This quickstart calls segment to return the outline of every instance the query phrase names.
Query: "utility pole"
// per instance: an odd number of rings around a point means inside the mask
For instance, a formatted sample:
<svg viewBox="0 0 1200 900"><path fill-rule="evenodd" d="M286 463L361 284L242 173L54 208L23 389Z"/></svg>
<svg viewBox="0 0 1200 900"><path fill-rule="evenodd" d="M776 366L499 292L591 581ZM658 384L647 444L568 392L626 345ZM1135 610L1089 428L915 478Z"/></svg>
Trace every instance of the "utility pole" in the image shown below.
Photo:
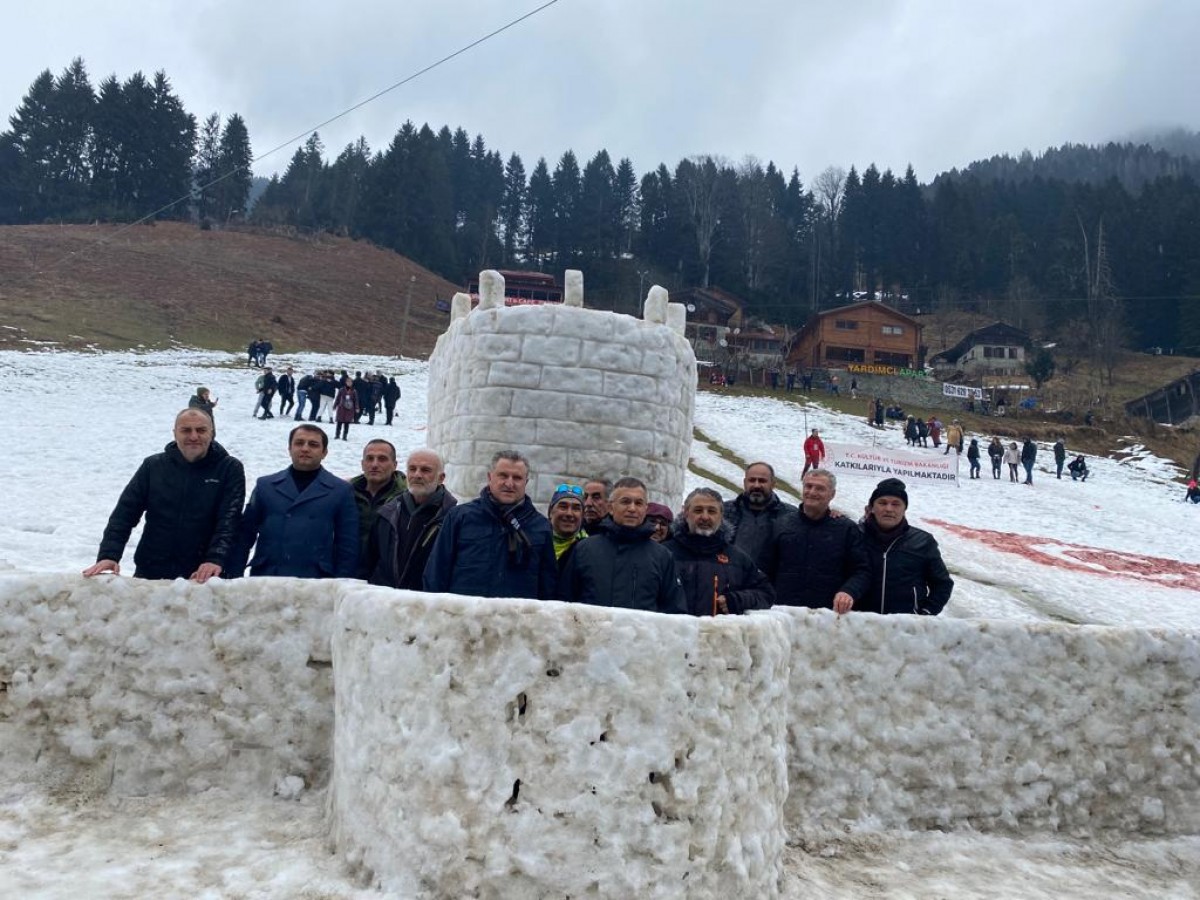
<svg viewBox="0 0 1200 900"><path fill-rule="evenodd" d="M401 356L407 347L407 336L409 320L411 309L412 294L416 279L415 275L410 277L406 295L405 306L402 327L400 346Z"/></svg>

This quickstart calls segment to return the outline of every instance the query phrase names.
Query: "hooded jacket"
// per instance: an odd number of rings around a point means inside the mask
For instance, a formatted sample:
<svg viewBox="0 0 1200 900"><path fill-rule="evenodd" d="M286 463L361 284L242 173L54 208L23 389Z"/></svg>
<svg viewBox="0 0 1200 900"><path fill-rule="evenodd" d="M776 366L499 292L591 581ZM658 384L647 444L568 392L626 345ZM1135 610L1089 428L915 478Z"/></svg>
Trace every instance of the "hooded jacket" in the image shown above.
<svg viewBox="0 0 1200 900"><path fill-rule="evenodd" d="M864 602L855 604L856 610L887 614L904 613L926 615L938 615L951 597L953 581L944 564L936 540L930 533L912 526L904 519L898 527L890 532L880 531L873 518L868 517L861 526L866 542L866 549L870 567L870 585Z"/></svg>
<svg viewBox="0 0 1200 900"><path fill-rule="evenodd" d="M631 527L614 524L574 546L560 580L559 599L595 605L674 614L687 613L686 600L678 579L672 551L650 539L655 528L644 522L639 527Z"/></svg>
<svg viewBox="0 0 1200 900"><path fill-rule="evenodd" d="M440 484L434 494L423 504L418 505L407 490L380 508L368 540L364 568L369 583L411 590L422 590L424 570L447 513L458 504L458 500Z"/></svg>
<svg viewBox="0 0 1200 900"><path fill-rule="evenodd" d="M425 569L423 579L424 590L482 597L529 598L548 600L554 598L557 570L549 521L536 509L528 495L512 507L501 507L486 486L476 500L454 506L446 514Z"/></svg>
<svg viewBox="0 0 1200 900"><path fill-rule="evenodd" d="M671 538L662 544L673 554L677 574L686 600L688 613L697 616L714 616L714 595L724 595L730 614L741 614L753 609L769 609L774 602L775 592L767 577L747 555L729 542L729 530L723 521L716 534L704 536L689 532L686 521L680 520L675 523Z"/></svg>
<svg viewBox="0 0 1200 900"><path fill-rule="evenodd" d="M225 567L235 544L245 496L244 465L213 440L205 456L191 464L186 461L173 441L162 452L146 458L124 489L108 521L96 559L120 560L132 530L145 513L146 524L134 556L136 577L155 579L189 578L204 561Z"/></svg>

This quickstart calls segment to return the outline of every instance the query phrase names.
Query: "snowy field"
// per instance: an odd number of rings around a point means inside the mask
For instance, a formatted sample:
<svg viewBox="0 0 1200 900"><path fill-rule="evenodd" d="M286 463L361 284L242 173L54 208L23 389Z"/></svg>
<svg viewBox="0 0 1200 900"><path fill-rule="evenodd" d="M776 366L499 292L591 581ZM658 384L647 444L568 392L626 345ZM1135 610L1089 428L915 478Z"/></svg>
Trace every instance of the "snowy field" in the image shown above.
<svg viewBox="0 0 1200 900"><path fill-rule="evenodd" d="M986 458L982 480L968 481L964 459L960 486L910 486L910 519L935 533L957 584L946 616L1200 630L1200 507L1183 503L1176 468L1132 444L1120 460L1088 459L1092 473L1086 484L1055 480L1049 447L1041 446L1033 487L992 480ZM11 387L3 442L4 516L0 524L0 573L76 572L93 561L100 534L118 494L141 460L169 442L173 417L200 384L216 395L218 440L245 463L248 481L286 466L289 419L254 420L254 370L239 355L177 349L173 352L106 354L52 352L0 353L0 374ZM210 797L78 804L16 789L0 798L0 897L355 897L371 895L348 879L321 840L321 797L291 803ZM786 896L881 897L993 897L1200 896L1200 839L1073 841L1067 838L1013 839L957 833L878 836L789 851ZM742 461L767 460L797 486L805 428L818 427L827 441L904 447L898 428L881 431L817 405L700 393L695 426ZM372 357L299 355L270 360L277 371L290 362L300 374L315 367L380 370L396 376L403 393L394 427L352 425L349 442L332 442L326 468L346 478L358 473L362 444L371 437L387 437L404 453L424 444L426 366L420 362ZM834 506L857 516L875 483L874 477L842 480ZM692 455L698 466L740 484L741 468L697 441ZM123 561L130 574L135 535ZM707 482L691 474L688 488Z"/></svg>

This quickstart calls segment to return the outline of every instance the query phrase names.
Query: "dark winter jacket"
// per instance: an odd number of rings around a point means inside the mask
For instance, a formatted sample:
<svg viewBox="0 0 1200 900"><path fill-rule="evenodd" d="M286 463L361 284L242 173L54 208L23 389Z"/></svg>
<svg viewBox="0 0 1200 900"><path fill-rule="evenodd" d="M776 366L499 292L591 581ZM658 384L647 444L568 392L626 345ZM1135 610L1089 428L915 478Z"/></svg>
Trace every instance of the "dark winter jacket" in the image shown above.
<svg viewBox="0 0 1200 900"><path fill-rule="evenodd" d="M781 521L796 510L795 506L782 502L774 492L763 510L752 510L744 493L733 500L724 502L723 521L730 527L732 534L731 542L749 556L760 568L766 571L764 554L774 542Z"/></svg>
<svg viewBox="0 0 1200 900"><path fill-rule="evenodd" d="M401 397L401 389L396 383L393 377L383 387L383 398L386 407L394 407L396 403Z"/></svg>
<svg viewBox="0 0 1200 900"><path fill-rule="evenodd" d="M253 545L254 553L249 560L250 574L256 576L286 576L302 578L352 578L356 575L359 551L358 514L350 484L322 469L304 491L299 493L289 468L259 478L243 515L239 545L238 564L243 567Z"/></svg>
<svg viewBox="0 0 1200 900"><path fill-rule="evenodd" d="M528 496L509 510L502 507L485 487L477 499L453 507L446 515L424 572L423 583L425 591L451 593L470 596L545 599L554 599L557 570L549 521L534 506Z"/></svg>
<svg viewBox="0 0 1200 900"><path fill-rule="evenodd" d="M771 580L776 592L776 604L814 608L833 608L834 595L842 590L854 598L856 608L861 604L868 588L869 570L862 535L856 523L847 517L834 517L828 514L817 520L809 519L800 509L783 518L778 536L767 553L765 571Z"/></svg>
<svg viewBox="0 0 1200 900"><path fill-rule="evenodd" d="M1056 464L1065 462L1066 456L1065 444L1060 440L1053 445L1053 453Z"/></svg>
<svg viewBox="0 0 1200 900"><path fill-rule="evenodd" d="M359 561L359 577L366 579L371 569L366 568L366 551L368 540L380 510L384 505L401 494L407 487L406 477L401 473L396 471L391 483L383 487L377 494L373 495L368 491L366 475L359 475L350 480L359 517L360 554Z"/></svg>
<svg viewBox="0 0 1200 900"><path fill-rule="evenodd" d="M297 384L297 390L307 393L314 383L315 379L311 374L306 374L300 378Z"/></svg>
<svg viewBox="0 0 1200 900"><path fill-rule="evenodd" d="M279 395L284 399L293 398L296 386L295 380L293 376L284 373L277 378L277 387Z"/></svg>
<svg viewBox="0 0 1200 900"><path fill-rule="evenodd" d="M268 396L272 396L276 393L278 385L277 379L273 374L268 372L262 376L262 393Z"/></svg>
<svg viewBox="0 0 1200 900"><path fill-rule="evenodd" d="M211 400L203 398L198 393L189 399L188 408L197 409L208 414L215 422L215 403Z"/></svg>
<svg viewBox="0 0 1200 900"><path fill-rule="evenodd" d="M1032 463L1036 461L1037 450L1036 445L1030 440L1026 440L1023 445L1021 451L1021 463Z"/></svg>
<svg viewBox="0 0 1200 900"><path fill-rule="evenodd" d="M97 559L120 560L132 530L144 514L147 520L134 557L137 577L153 579L189 578L202 563L208 562L225 567L235 546L245 492L245 476L242 464L214 440L204 458L189 464L172 441L163 452L146 458L123 491L106 525Z"/></svg>
<svg viewBox="0 0 1200 900"><path fill-rule="evenodd" d="M967 458L971 461L978 461L980 457L980 451L977 440L973 439L972 440L967 449Z"/></svg>
<svg viewBox="0 0 1200 900"><path fill-rule="evenodd" d="M870 567L870 585L864 602L855 604L855 610L888 614L902 613L928 615L939 615L951 596L953 581L944 564L935 538L926 531L912 526L905 520L890 533L881 532L871 517L862 525Z"/></svg>
<svg viewBox="0 0 1200 900"><path fill-rule="evenodd" d="M367 543L365 569L369 583L411 590L421 590L423 586L423 574L435 541L448 512L457 505L457 499L441 485L424 504L418 505L407 490L380 508Z"/></svg>
<svg viewBox="0 0 1200 900"><path fill-rule="evenodd" d="M686 614L686 600L678 579L672 552L649 538L654 529L648 522L634 528L614 524L601 533L589 537L574 547L560 581L559 599L593 605L676 614Z"/></svg>
<svg viewBox="0 0 1200 900"><path fill-rule="evenodd" d="M674 556L677 574L685 596L688 613L697 616L714 616L714 595L724 595L730 614L739 614L755 609L768 609L774 602L775 592L767 577L747 555L728 542L728 530L723 522L720 531L708 537L688 532L686 522L679 520L676 525L671 538L663 544Z"/></svg>
<svg viewBox="0 0 1200 900"><path fill-rule="evenodd" d="M993 440L988 446L987 451L992 460L995 465L999 465L1003 458L1005 451L1004 446L1000 442Z"/></svg>

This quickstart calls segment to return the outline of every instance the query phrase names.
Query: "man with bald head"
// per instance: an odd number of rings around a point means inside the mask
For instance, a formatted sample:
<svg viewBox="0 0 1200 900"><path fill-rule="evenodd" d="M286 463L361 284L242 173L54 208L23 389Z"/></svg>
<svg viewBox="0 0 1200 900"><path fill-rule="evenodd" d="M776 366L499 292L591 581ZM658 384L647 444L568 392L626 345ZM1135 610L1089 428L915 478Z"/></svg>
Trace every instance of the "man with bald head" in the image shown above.
<svg viewBox="0 0 1200 900"><path fill-rule="evenodd" d="M145 514L145 526L134 557L136 578L156 579L186 578L202 583L222 573L236 540L245 494L244 466L215 441L214 420L201 409L184 409L175 418L172 442L160 453L147 457L124 489L108 521L97 556L97 562L82 572L89 577L104 573L120 574L120 560L133 528Z"/></svg>
<svg viewBox="0 0 1200 900"><path fill-rule="evenodd" d="M457 499L444 488L445 473L442 459L430 449L419 449L409 454L405 468L406 489L379 509L368 539L363 567L370 583L411 590L421 590L424 569L447 512L457 505Z"/></svg>

